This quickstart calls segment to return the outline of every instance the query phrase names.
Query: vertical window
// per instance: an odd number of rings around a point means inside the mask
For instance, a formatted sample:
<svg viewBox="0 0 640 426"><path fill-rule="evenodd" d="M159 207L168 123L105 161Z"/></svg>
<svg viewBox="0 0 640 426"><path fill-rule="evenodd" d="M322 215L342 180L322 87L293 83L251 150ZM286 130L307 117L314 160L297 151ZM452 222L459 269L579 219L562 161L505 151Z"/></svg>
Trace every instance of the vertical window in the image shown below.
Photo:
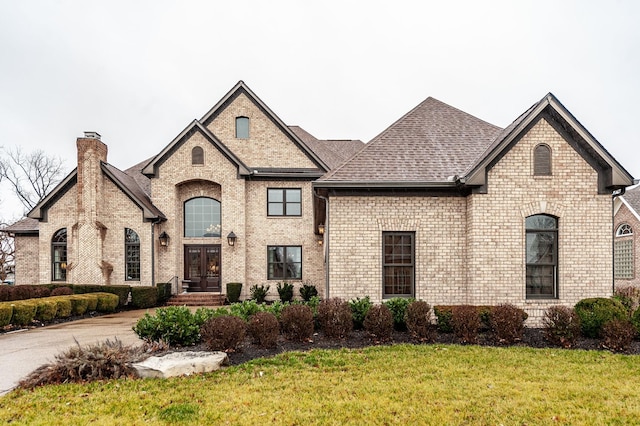
<svg viewBox="0 0 640 426"><path fill-rule="evenodd" d="M184 205L184 233L185 237L220 237L221 233L221 221L220 202L214 199L203 197L199 197L188 200Z"/></svg>
<svg viewBox="0 0 640 426"><path fill-rule="evenodd" d="M301 216L301 189L291 189L269 188L267 193L268 211L268 216Z"/></svg>
<svg viewBox="0 0 640 426"><path fill-rule="evenodd" d="M249 118L247 117L236 117L235 121L236 131L236 138L241 139L248 139L249 137Z"/></svg>
<svg viewBox="0 0 640 426"><path fill-rule="evenodd" d="M414 274L415 248L414 244L415 234L412 232L383 232L383 297L413 297L414 291Z"/></svg>
<svg viewBox="0 0 640 426"><path fill-rule="evenodd" d="M140 281L140 242L138 234L131 229L125 227L125 279L128 281Z"/></svg>
<svg viewBox="0 0 640 426"><path fill-rule="evenodd" d="M535 215L526 218L525 224L526 230L526 297L532 299L546 299L558 297L558 218L546 215Z"/></svg>
<svg viewBox="0 0 640 426"><path fill-rule="evenodd" d="M614 243L614 275L616 279L634 279L634 274L633 231L630 225L625 223L620 225L616 231L616 239Z"/></svg>
<svg viewBox="0 0 640 426"><path fill-rule="evenodd" d="M534 176L551 176L552 174L551 150L549 146L544 144L540 144L534 148L533 157L533 172Z"/></svg>
<svg viewBox="0 0 640 426"><path fill-rule="evenodd" d="M268 280L287 279L302 279L302 248L299 246L268 246Z"/></svg>
<svg viewBox="0 0 640 426"><path fill-rule="evenodd" d="M197 146L192 149L192 165L203 165L204 163L204 152L202 147L198 146Z"/></svg>
<svg viewBox="0 0 640 426"><path fill-rule="evenodd" d="M52 239L52 281L66 281L67 259L67 232L66 228L62 228L55 233Z"/></svg>

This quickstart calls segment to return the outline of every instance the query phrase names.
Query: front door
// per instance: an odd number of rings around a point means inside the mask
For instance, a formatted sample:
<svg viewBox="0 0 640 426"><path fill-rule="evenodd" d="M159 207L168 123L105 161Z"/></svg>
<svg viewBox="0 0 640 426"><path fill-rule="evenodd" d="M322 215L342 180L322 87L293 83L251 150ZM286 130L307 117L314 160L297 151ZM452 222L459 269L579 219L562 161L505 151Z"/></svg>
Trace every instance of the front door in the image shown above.
<svg viewBox="0 0 640 426"><path fill-rule="evenodd" d="M185 282L188 283L188 291L195 292L221 292L220 277L221 270L220 253L221 245L187 245L184 252L185 266Z"/></svg>

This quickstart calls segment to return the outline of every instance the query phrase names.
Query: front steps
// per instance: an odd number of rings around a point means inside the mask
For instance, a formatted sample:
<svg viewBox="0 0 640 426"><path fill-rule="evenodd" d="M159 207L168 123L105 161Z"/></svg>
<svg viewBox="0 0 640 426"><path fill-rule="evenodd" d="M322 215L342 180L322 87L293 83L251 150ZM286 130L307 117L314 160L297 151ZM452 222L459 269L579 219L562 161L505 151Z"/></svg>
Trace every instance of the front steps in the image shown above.
<svg viewBox="0 0 640 426"><path fill-rule="evenodd" d="M172 296L166 303L169 306L222 306L226 300L226 295L215 293L211 293L201 292L203 293L194 292L192 293L184 293Z"/></svg>

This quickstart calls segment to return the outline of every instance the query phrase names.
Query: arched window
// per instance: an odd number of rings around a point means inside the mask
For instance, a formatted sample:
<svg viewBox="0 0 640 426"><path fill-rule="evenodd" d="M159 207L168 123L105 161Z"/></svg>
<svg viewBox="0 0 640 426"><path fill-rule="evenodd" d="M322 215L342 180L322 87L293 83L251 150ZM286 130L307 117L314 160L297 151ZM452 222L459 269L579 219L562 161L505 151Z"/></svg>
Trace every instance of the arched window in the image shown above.
<svg viewBox="0 0 640 426"><path fill-rule="evenodd" d="M616 234L617 237L628 236L633 235L633 231L630 225L626 223L622 223L617 229Z"/></svg>
<svg viewBox="0 0 640 426"><path fill-rule="evenodd" d="M558 298L558 219L548 215L540 214L527 217L525 221L526 235L526 297L538 299Z"/></svg>
<svg viewBox="0 0 640 426"><path fill-rule="evenodd" d="M534 148L533 157L533 172L534 176L552 176L551 148L545 144L539 144Z"/></svg>
<svg viewBox="0 0 640 426"><path fill-rule="evenodd" d="M198 197L186 201L184 205L184 237L220 237L221 233L221 207L220 202L214 199L205 197Z"/></svg>
<svg viewBox="0 0 640 426"><path fill-rule="evenodd" d="M192 149L192 165L203 165L204 163L204 152L202 147L198 146L197 146Z"/></svg>
<svg viewBox="0 0 640 426"><path fill-rule="evenodd" d="M65 227L56 231L53 237L51 245L52 257L52 281L66 281L67 259L67 231Z"/></svg>
<svg viewBox="0 0 640 426"><path fill-rule="evenodd" d="M619 225L616 231L616 238L614 244L614 277L617 279L634 279L634 246L633 229L629 224L625 223ZM632 237L630 238L619 238L621 237Z"/></svg>
<svg viewBox="0 0 640 426"><path fill-rule="evenodd" d="M248 139L249 137L249 118L247 117L236 117L235 121L236 129L236 138L241 139Z"/></svg>
<svg viewBox="0 0 640 426"><path fill-rule="evenodd" d="M140 281L140 240L138 234L133 230L125 227L125 280L130 281Z"/></svg>

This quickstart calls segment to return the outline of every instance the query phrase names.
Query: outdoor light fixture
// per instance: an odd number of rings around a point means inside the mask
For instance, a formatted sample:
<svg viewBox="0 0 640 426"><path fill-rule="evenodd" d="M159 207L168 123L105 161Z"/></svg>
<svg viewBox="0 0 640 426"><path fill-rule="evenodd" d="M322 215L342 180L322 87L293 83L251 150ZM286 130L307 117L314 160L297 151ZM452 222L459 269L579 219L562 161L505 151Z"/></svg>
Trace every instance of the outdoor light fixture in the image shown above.
<svg viewBox="0 0 640 426"><path fill-rule="evenodd" d="M164 247L168 246L168 245L170 238L168 234L164 231L159 235L159 237L160 245Z"/></svg>
<svg viewBox="0 0 640 426"><path fill-rule="evenodd" d="M318 232L320 235L324 235L325 229L325 228L324 224L319 224L318 228Z"/></svg>
<svg viewBox="0 0 640 426"><path fill-rule="evenodd" d="M236 241L237 237L233 231L232 231L228 234L227 239L229 247L230 246L234 246Z"/></svg>
<svg viewBox="0 0 640 426"><path fill-rule="evenodd" d="M66 270L67 268L67 263L63 261L62 263L61 261L60 267L62 270Z"/></svg>

